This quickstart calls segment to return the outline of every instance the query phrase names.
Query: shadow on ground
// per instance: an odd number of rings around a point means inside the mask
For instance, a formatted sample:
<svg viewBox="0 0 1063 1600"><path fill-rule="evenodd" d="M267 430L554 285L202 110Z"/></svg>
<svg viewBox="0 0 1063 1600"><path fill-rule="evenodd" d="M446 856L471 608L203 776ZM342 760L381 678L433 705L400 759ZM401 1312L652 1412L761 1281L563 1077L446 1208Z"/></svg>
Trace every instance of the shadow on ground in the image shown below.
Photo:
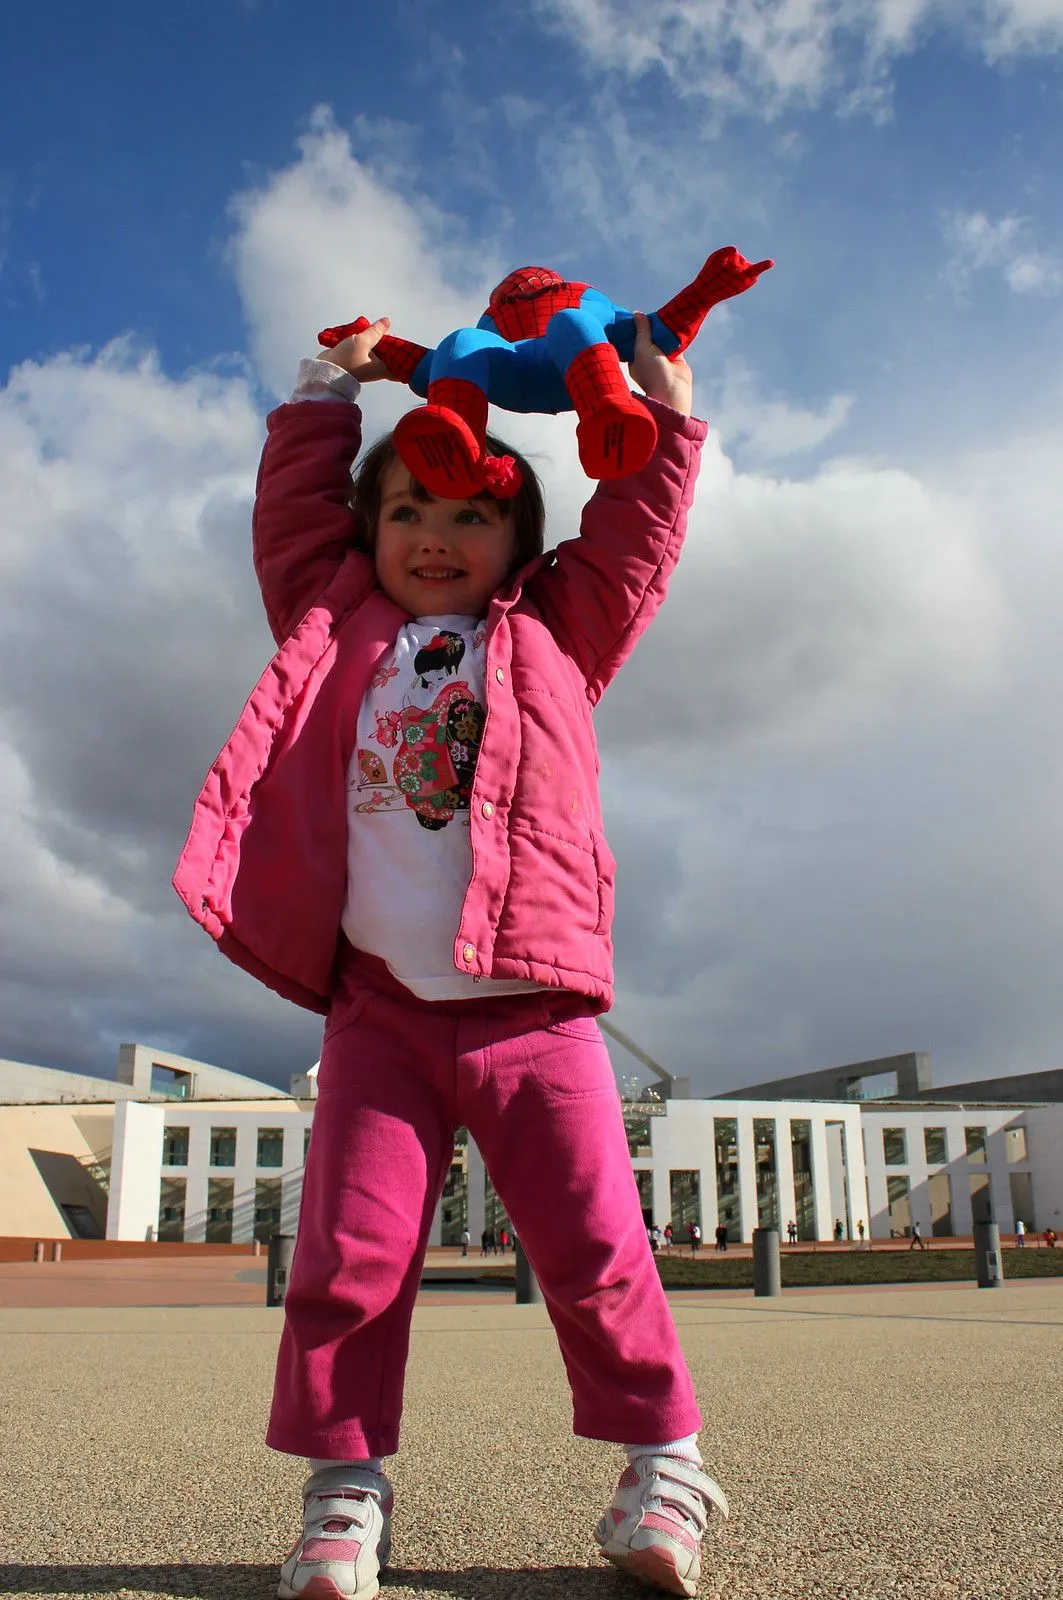
<svg viewBox="0 0 1063 1600"><path fill-rule="evenodd" d="M277 1565L232 1564L228 1565L13 1565L0 1565L0 1596L26 1596L42 1597L157 1596L170 1600L268 1600L276 1594ZM389 1569L383 1577L382 1597L408 1592L415 1595L452 1597L456 1600L547 1600L548 1596L563 1595L569 1600L631 1600L647 1591L608 1567L559 1566L547 1568L470 1568L458 1571Z"/></svg>

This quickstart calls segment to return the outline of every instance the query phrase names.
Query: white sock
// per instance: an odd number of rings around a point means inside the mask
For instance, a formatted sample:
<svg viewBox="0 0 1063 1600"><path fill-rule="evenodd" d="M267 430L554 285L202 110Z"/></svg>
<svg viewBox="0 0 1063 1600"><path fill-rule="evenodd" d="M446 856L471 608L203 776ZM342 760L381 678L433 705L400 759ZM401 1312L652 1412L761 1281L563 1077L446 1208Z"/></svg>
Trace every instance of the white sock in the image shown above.
<svg viewBox="0 0 1063 1600"><path fill-rule="evenodd" d="M636 1457L647 1454L672 1456L689 1461L700 1468L704 1464L697 1447L697 1434L693 1434L680 1439L658 1444L627 1444L623 1446L629 1463L633 1463Z"/></svg>
<svg viewBox="0 0 1063 1600"><path fill-rule="evenodd" d="M382 1458L374 1457L357 1460L343 1459L309 1458L308 1463L311 1473L316 1473L324 1470L343 1467L347 1467L380 1475L382 1471Z"/></svg>

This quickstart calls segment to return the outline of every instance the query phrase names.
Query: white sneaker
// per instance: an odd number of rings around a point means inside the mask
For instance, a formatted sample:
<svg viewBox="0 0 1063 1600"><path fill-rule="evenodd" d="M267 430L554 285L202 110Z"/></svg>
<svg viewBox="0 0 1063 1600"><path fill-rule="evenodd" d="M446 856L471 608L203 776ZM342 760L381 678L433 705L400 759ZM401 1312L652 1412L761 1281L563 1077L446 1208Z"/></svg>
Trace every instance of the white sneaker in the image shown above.
<svg viewBox="0 0 1063 1600"><path fill-rule="evenodd" d="M646 1583L677 1595L693 1596L701 1573L700 1544L714 1513L725 1519L730 1514L727 1499L719 1485L690 1460L664 1455L639 1455L622 1473L612 1503L595 1528L595 1537L603 1556L624 1571Z"/></svg>
<svg viewBox="0 0 1063 1600"><path fill-rule="evenodd" d="M379 1592L379 1573L389 1560L393 1490L386 1476L341 1465L315 1472L304 1486L303 1531L283 1565L277 1592L279 1600L370 1600Z"/></svg>

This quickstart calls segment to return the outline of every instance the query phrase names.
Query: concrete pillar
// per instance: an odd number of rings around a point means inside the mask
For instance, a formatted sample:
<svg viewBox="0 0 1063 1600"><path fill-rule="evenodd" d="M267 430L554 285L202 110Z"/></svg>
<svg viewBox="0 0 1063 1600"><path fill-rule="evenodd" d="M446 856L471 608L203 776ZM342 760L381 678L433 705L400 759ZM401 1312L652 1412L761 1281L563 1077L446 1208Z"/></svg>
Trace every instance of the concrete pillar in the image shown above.
<svg viewBox="0 0 1063 1600"><path fill-rule="evenodd" d="M754 1293L756 1297L773 1297L781 1294L780 1238L778 1230L757 1228L753 1232L753 1257Z"/></svg>
<svg viewBox="0 0 1063 1600"><path fill-rule="evenodd" d="M791 1130L791 1117L787 1115L775 1119L776 1178L778 1213L778 1226L780 1233L784 1232L788 1222L796 1219L797 1210L794 1186L793 1156Z"/></svg>
<svg viewBox="0 0 1063 1600"><path fill-rule="evenodd" d="M543 1300L542 1292L518 1235L515 1253L515 1271L516 1279L515 1300L517 1304L541 1304Z"/></svg>

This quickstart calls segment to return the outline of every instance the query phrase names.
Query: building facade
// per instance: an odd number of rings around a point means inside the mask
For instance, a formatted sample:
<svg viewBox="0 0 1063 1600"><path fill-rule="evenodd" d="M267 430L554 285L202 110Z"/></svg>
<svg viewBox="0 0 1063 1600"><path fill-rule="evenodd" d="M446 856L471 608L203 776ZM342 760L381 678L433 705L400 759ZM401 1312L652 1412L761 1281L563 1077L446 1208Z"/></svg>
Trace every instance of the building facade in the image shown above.
<svg viewBox="0 0 1063 1600"><path fill-rule="evenodd" d="M1007 1235L1021 1217L1028 1230L1063 1229L1063 1104L737 1097L624 1103L634 1179L647 1223L670 1224L680 1239L695 1221L708 1241L720 1225L734 1242L749 1240L756 1227L795 1225L799 1240L869 1237L903 1236L917 1221L926 1236L969 1236L976 1217L989 1214ZM71 1076L20 1066L8 1104L0 1077L0 1234L241 1243L295 1230L315 1107L316 1070L292 1078L292 1095L255 1081L138 1046L124 1046L109 1105L98 1088L83 1097L54 1080ZM474 1237L508 1223L474 1143L460 1129L431 1235L432 1243L457 1243L465 1226Z"/></svg>

